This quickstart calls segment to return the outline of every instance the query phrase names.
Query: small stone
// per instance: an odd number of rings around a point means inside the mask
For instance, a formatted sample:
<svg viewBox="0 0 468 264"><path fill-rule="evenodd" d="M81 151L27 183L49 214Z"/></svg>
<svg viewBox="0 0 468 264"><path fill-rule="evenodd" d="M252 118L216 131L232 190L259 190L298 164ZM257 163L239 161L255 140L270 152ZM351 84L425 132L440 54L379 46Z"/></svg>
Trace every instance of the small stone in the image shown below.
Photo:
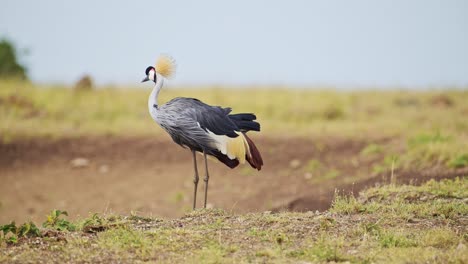
<svg viewBox="0 0 468 264"><path fill-rule="evenodd" d="M105 164L103 166L102 164L99 168L99 172L102 174L108 173L109 171L109 166Z"/></svg>
<svg viewBox="0 0 468 264"><path fill-rule="evenodd" d="M183 182L184 187L187 188L193 188L194 184L193 180L187 180Z"/></svg>
<svg viewBox="0 0 468 264"><path fill-rule="evenodd" d="M70 162L72 167L77 168L81 168L89 166L89 162L90 163L88 159L80 157L74 159Z"/></svg>
<svg viewBox="0 0 468 264"><path fill-rule="evenodd" d="M308 172L304 174L304 178L307 180L311 179L312 177L312 173Z"/></svg>
<svg viewBox="0 0 468 264"><path fill-rule="evenodd" d="M313 211L308 211L304 212L304 215L308 217L312 217L315 216L315 212Z"/></svg>
<svg viewBox="0 0 468 264"><path fill-rule="evenodd" d="M300 167L301 163L301 161L297 159L292 159L294 160L291 160L289 165L290 165L291 168L296 169Z"/></svg>

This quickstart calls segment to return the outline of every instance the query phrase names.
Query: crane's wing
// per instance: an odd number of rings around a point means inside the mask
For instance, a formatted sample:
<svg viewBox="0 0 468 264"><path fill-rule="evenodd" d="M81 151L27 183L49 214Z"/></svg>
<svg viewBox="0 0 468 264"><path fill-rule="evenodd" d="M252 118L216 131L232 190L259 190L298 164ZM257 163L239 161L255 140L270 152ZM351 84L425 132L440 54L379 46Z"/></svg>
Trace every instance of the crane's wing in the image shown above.
<svg viewBox="0 0 468 264"><path fill-rule="evenodd" d="M197 99L191 98L176 98L167 104L177 104L178 114L186 120L193 120L193 122L204 136L210 138L211 144L215 150L225 155L231 160L238 160L241 164L247 160L255 169L260 169L263 164L260 154L254 144L243 132L245 129L243 125L239 126L238 124L242 124L243 119L252 119L255 115L236 116L232 119L229 115L232 108L224 108L217 106L211 106L204 103ZM192 133L199 133L194 131L192 125ZM216 157L225 164L220 157Z"/></svg>
<svg viewBox="0 0 468 264"><path fill-rule="evenodd" d="M224 108L217 106L211 106L204 103L194 98L194 107L192 108L194 111L194 117L197 122L201 128L207 132L211 132L217 135L223 136L227 136L231 138L235 138L239 136L235 131L240 132L240 128L227 116L231 112L231 108Z"/></svg>
<svg viewBox="0 0 468 264"><path fill-rule="evenodd" d="M206 131L215 142L217 148L221 153L226 155L230 159L237 159L240 163L244 163L247 160L253 168L260 170L263 163L263 161L259 151L253 142L244 132L250 129L259 131L260 127L258 123L251 121L257 118L252 114L241 114L230 116L231 108L224 108L217 106L210 106L196 99L194 103L196 111L196 119L200 127ZM244 124L250 124L248 126Z"/></svg>

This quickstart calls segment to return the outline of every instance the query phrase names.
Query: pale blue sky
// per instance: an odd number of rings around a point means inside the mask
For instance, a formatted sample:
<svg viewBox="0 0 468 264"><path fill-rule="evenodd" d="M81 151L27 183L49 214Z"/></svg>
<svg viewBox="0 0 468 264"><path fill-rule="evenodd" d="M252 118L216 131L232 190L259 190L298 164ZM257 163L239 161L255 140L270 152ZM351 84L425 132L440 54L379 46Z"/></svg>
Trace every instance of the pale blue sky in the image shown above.
<svg viewBox="0 0 468 264"><path fill-rule="evenodd" d="M104 1L84 0L76 1L44 0L2 0L0 11L0 36L10 38L20 47L29 49L31 53L23 58L29 67L33 81L72 83L84 73L89 73L100 83L139 83L147 66L153 64L158 54L169 53L178 61L178 73L172 84L252 84L370 86L409 86L468 85L468 1L434 0L377 0L269 1L170 1Z"/></svg>

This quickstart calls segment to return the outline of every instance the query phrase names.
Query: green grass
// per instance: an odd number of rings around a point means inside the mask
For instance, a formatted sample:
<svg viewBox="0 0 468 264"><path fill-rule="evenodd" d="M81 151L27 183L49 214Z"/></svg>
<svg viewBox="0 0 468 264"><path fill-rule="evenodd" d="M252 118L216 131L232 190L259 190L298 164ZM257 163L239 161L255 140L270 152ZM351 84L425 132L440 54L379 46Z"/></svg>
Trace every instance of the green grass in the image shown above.
<svg viewBox="0 0 468 264"><path fill-rule="evenodd" d="M466 219L468 212L466 201L468 197L468 177L451 180L431 181L421 186L391 185L368 189L356 198L337 196L332 208L328 211L321 213L308 212L304 213L254 213L236 215L220 210L196 210L179 219L167 220L140 216L133 214L127 217L110 215L104 216L93 214L72 224L76 227L76 231L59 230L49 227L42 228L39 233L20 236L17 241L0 240L0 262L143 262L174 263L283 263L313 262L390 263L410 262L415 263L464 263L468 262ZM434 207L438 202L454 209L448 214L443 207Z"/></svg>
<svg viewBox="0 0 468 264"><path fill-rule="evenodd" d="M465 102L468 98L467 91L449 91L442 93L452 101L452 105L443 107L433 105L431 99L440 95L438 91L411 92L407 91L357 91L353 92L326 90L314 90L288 89L276 87L245 87L238 89L226 89L214 87L204 87L189 89L181 87L172 88L168 87L161 92L161 102L165 102L177 96L197 97L210 104L232 106L235 112L255 112L264 126L265 133L296 133L304 135L310 133L318 134L327 133L353 135L378 132L385 135L396 135L407 129L415 132L408 135L410 142L425 143L434 141L431 131L440 131L440 139L449 138L456 141L456 135L468 129L464 117L467 111ZM140 85L142 89L119 87L103 87L93 91L77 92L68 87L35 85L24 83L0 81L1 115L9 121L2 128L5 132L25 134L32 133L28 128L37 123L44 123L33 135L46 134L71 135L85 133L154 133L152 122L147 112L147 100L151 87ZM402 105L397 103L400 98L409 98L419 101L417 105Z"/></svg>
<svg viewBox="0 0 468 264"><path fill-rule="evenodd" d="M284 263L342 261L357 263L401 262L430 263L468 263L466 219L468 215L468 179L464 177L452 180L430 181L420 186L400 185L392 184L366 190L357 197L337 195L331 209L323 213L256 213L235 215L219 210L200 210L172 220L143 217L137 215L121 216L92 214L75 222L68 221L66 212L53 210L42 226L29 222L19 225L12 223L0 227L0 262L118 262L199 263ZM214 87L201 87L192 89L165 89L161 94L162 103L176 96L196 97L210 104L234 107L234 112L255 112L262 124L262 135L271 137L298 136L317 139L313 147L319 152L326 146L320 138L343 138L365 142L365 146L348 159L358 162L373 160L373 173L384 173L398 169L445 168L457 169L468 167L468 124L466 120L468 91L370 91L340 92L328 90L290 90L278 87L260 87L236 89L225 89ZM94 91L76 92L66 87L38 86L25 83L0 81L0 140L5 143L26 138L94 136L144 136L164 133L148 116L146 102L150 88L103 87ZM304 163L292 166L297 172L310 174L310 182L315 184L323 180L331 180L348 172L336 169L332 162L304 157ZM184 196L176 191L169 199L178 207ZM246 171L240 171L246 176L254 176Z"/></svg>
<svg viewBox="0 0 468 264"><path fill-rule="evenodd" d="M460 168L467 167L468 165L468 153L464 153L451 157L448 161L447 165L452 168Z"/></svg>
<svg viewBox="0 0 468 264"><path fill-rule="evenodd" d="M404 220L433 218L450 219L468 215L468 205L464 199L468 196L468 178L458 179L452 180L444 180L440 182L432 180L421 186L403 186L389 185L378 188L372 188L366 191L360 196L360 200L352 196L337 196L330 211L343 214L365 213L374 214L379 214L383 217L387 217L391 219L398 217Z"/></svg>
<svg viewBox="0 0 468 264"><path fill-rule="evenodd" d="M212 105L232 106L234 112L255 112L262 126L262 136L297 136L317 138L317 148L320 152L320 139L327 137L369 141L369 145L361 150L361 158L397 157L398 164L393 164L387 159L374 166L375 174L400 168L415 168L432 167L461 168L468 166L467 150L468 146L468 125L466 121L468 94L467 90L429 91L349 91L290 89L279 87L242 87L238 89L232 89L216 87L168 87L161 92L161 104L177 96L196 97ZM69 87L40 85L9 81L0 81L0 140L5 143L26 138L50 137L57 138L83 136L146 136L164 133L154 122L147 112L147 100L151 87L143 85L137 87L101 87L93 91L75 91ZM393 141L380 142L386 138L393 138ZM313 169L313 163L307 169Z"/></svg>
<svg viewBox="0 0 468 264"><path fill-rule="evenodd" d="M361 155L367 156L370 155L379 154L383 152L383 147L381 145L374 143L372 143L368 145L363 149L361 151Z"/></svg>

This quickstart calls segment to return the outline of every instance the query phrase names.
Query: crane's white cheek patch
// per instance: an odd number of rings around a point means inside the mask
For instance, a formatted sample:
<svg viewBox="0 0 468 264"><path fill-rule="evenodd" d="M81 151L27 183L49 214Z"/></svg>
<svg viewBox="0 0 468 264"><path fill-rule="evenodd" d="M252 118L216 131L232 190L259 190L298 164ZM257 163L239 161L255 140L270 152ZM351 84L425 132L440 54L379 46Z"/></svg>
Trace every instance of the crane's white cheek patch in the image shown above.
<svg viewBox="0 0 468 264"><path fill-rule="evenodd" d="M155 71L153 70L152 70L148 73L148 77L150 80L154 80Z"/></svg>

